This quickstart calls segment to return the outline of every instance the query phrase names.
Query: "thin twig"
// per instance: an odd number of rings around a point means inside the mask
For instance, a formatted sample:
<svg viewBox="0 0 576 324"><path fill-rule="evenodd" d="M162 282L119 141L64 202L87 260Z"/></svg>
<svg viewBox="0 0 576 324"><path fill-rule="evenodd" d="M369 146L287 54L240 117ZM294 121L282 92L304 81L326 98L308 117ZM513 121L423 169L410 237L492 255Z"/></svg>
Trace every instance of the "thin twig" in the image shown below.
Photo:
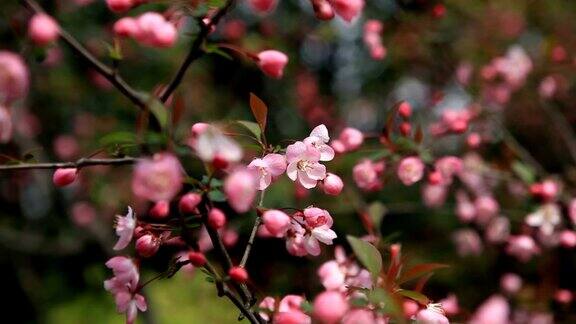
<svg viewBox="0 0 576 324"><path fill-rule="evenodd" d="M192 44L190 49L186 57L178 70L172 80L165 89L160 97L161 102L165 103L182 81L188 69L192 63L201 57L206 53L202 47L203 44L212 30L218 23L229 11L235 4L236 0L228 0L224 6L218 10L214 16L210 18L209 23L205 24L201 19L198 21L200 28L200 32Z"/></svg>
<svg viewBox="0 0 576 324"><path fill-rule="evenodd" d="M132 164L138 161L138 158L128 157L123 158L94 159L82 158L74 162L67 162L45 163L23 163L7 165L0 165L0 171L9 170L43 169L75 168L79 169L84 167L102 165L125 165Z"/></svg>
<svg viewBox="0 0 576 324"><path fill-rule="evenodd" d="M240 267L245 267L246 264L250 255L255 239L257 232L261 222L261 218L259 214L258 210L257 213L255 221L252 229L251 234L247 243L243 256L241 260ZM258 207L262 207L264 196L265 191L263 189L260 193L259 204L258 202Z"/></svg>
<svg viewBox="0 0 576 324"><path fill-rule="evenodd" d="M119 91L140 109L145 109L147 101L145 95L132 88L117 72L116 70L110 67L99 60L93 55L82 45L73 36L60 26L60 37L67 43L69 47L88 63L91 67L99 73L118 89ZM20 0L20 3L35 13L44 13L44 11L40 5L34 0Z"/></svg>

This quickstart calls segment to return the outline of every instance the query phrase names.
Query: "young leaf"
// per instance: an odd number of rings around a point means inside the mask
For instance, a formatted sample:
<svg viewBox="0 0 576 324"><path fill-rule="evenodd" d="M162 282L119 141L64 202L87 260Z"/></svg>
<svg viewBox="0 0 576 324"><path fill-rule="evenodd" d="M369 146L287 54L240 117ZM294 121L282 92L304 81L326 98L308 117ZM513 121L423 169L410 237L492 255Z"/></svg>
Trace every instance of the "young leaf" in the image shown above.
<svg viewBox="0 0 576 324"><path fill-rule="evenodd" d="M264 102L257 96L253 93L250 93L250 106L253 114L263 134L266 128L268 108Z"/></svg>
<svg viewBox="0 0 576 324"><path fill-rule="evenodd" d="M371 244L367 242L352 236L347 236L347 239L359 261L362 263L371 274L374 281L378 278L382 268L382 258L380 252Z"/></svg>
<svg viewBox="0 0 576 324"><path fill-rule="evenodd" d="M375 202L371 204L370 204L368 208L368 213L376 229L379 230L382 220L387 212L387 208L380 202Z"/></svg>
<svg viewBox="0 0 576 324"><path fill-rule="evenodd" d="M434 263L429 263L427 264L420 264L415 266L411 268L401 275L398 281L398 284L401 284L419 277L438 269L447 268L449 265Z"/></svg>
<svg viewBox="0 0 576 324"><path fill-rule="evenodd" d="M527 165L517 160L512 163L512 169L515 174L523 181L527 183L532 183L534 182L536 177L535 174L534 170Z"/></svg>
<svg viewBox="0 0 576 324"><path fill-rule="evenodd" d="M162 129L165 129L167 125L169 116L167 108L157 99L151 96L149 101L147 104L149 110L156 119Z"/></svg>
<svg viewBox="0 0 576 324"><path fill-rule="evenodd" d="M430 302L428 298L426 296L419 292L408 290L399 290L399 294L400 294L405 297L407 297L425 306Z"/></svg>
<svg viewBox="0 0 576 324"><path fill-rule="evenodd" d="M248 121L237 121L237 123L244 127L254 135L258 141L260 140L262 132L260 126L256 123Z"/></svg>

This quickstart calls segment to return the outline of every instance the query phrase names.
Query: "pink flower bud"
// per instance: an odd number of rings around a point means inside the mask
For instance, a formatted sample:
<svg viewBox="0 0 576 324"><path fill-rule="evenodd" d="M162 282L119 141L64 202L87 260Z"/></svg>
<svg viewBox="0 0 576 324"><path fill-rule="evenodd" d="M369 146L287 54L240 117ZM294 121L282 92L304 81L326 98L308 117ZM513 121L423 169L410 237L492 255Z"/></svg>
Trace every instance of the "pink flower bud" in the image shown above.
<svg viewBox="0 0 576 324"><path fill-rule="evenodd" d="M500 286L503 291L509 294L516 294L522 287L523 283L521 277L516 274L512 273L506 273L501 277L500 282Z"/></svg>
<svg viewBox="0 0 576 324"><path fill-rule="evenodd" d="M510 307L507 301L503 296L499 295L494 295L489 298L481 305L478 308L469 322L471 324L475 324L496 323L500 324L509 323Z"/></svg>
<svg viewBox="0 0 576 324"><path fill-rule="evenodd" d="M339 137L340 142L344 145L346 151L353 151L357 149L362 145L364 140L364 136L361 131L351 127L347 127L343 129Z"/></svg>
<svg viewBox="0 0 576 324"><path fill-rule="evenodd" d="M54 173L53 178L53 182L56 186L61 187L67 186L68 185L74 182L77 176L78 170L75 168L64 168L62 169L57 169Z"/></svg>
<svg viewBox="0 0 576 324"><path fill-rule="evenodd" d="M113 30L116 35L122 37L134 37L138 32L138 25L136 19L135 19L131 17L124 17L115 22L114 27L113 25Z"/></svg>
<svg viewBox="0 0 576 324"><path fill-rule="evenodd" d="M404 101L400 103L398 107L398 112L400 116L406 119L410 118L412 114L412 108L410 104L408 102Z"/></svg>
<svg viewBox="0 0 576 324"><path fill-rule="evenodd" d="M161 219L167 217L169 214L170 209L170 205L168 201L159 201L158 202L154 204L150 211L150 216L157 219Z"/></svg>
<svg viewBox="0 0 576 324"><path fill-rule="evenodd" d="M134 0L106 0L107 5L110 10L117 13L121 13L127 11L132 8L134 4Z"/></svg>
<svg viewBox="0 0 576 324"><path fill-rule="evenodd" d="M364 0L332 0L331 3L337 15L338 15L347 22L350 23L355 18L360 15L360 14L363 9L365 4Z"/></svg>
<svg viewBox="0 0 576 324"><path fill-rule="evenodd" d="M333 140L330 144L330 145L335 152L336 153L341 154L346 152L347 151L346 147L342 141L338 140Z"/></svg>
<svg viewBox="0 0 576 324"><path fill-rule="evenodd" d="M559 237L560 243L563 247L568 248L572 248L576 247L576 232L575 232L571 230L565 230L561 232Z"/></svg>
<svg viewBox="0 0 576 324"><path fill-rule="evenodd" d="M334 11L332 7L328 1L324 0L314 0L313 2L312 0L313 9L315 13L315 15L318 19L327 21L333 19L335 15Z"/></svg>
<svg viewBox="0 0 576 324"><path fill-rule="evenodd" d="M424 164L420 158L416 157L408 157L401 160L397 172L398 177L402 182L403 184L409 186L419 181L423 177L424 171Z"/></svg>
<svg viewBox="0 0 576 324"><path fill-rule="evenodd" d="M140 256L145 257L150 257L156 254L159 249L160 245L160 241L156 237L151 234L145 234L139 238L136 242L135 247L136 245L136 250Z"/></svg>
<svg viewBox="0 0 576 324"><path fill-rule="evenodd" d="M272 236L279 237L283 237L286 233L290 226L290 217L282 211L278 210L268 210L263 213L262 217L263 223L266 229Z"/></svg>
<svg viewBox="0 0 576 324"><path fill-rule="evenodd" d="M35 14L31 19L29 23L29 28L28 32L30 37L32 41L38 45L43 46L48 44L54 41L58 38L60 30L58 23L51 17L46 14L41 13L39 14Z"/></svg>
<svg viewBox="0 0 576 324"><path fill-rule="evenodd" d="M573 298L573 294L570 290L564 289L560 289L554 294L554 298L558 303L565 304L569 304L572 302Z"/></svg>
<svg viewBox="0 0 576 324"><path fill-rule="evenodd" d="M404 300L402 305L403 307L404 316L407 318L411 318L416 315L419 310L420 307L419 307L418 303L410 299L405 299L407 300Z"/></svg>
<svg viewBox="0 0 576 324"><path fill-rule="evenodd" d="M252 10L260 14L265 14L269 13L274 10L277 4L277 0L249 0L248 3Z"/></svg>
<svg viewBox="0 0 576 324"><path fill-rule="evenodd" d="M344 186L342 179L338 176L334 174L328 172L326 177L323 181L323 187L324 191L326 194L335 196L340 194Z"/></svg>
<svg viewBox="0 0 576 324"><path fill-rule="evenodd" d="M179 208L182 213L193 213L196 211L196 207L198 206L202 199L201 195L197 193L191 192L186 194L180 199L179 204Z"/></svg>
<svg viewBox="0 0 576 324"><path fill-rule="evenodd" d="M408 136L411 134L412 128L411 124L408 122L402 122L400 125L399 129L401 134L404 136Z"/></svg>
<svg viewBox="0 0 576 324"><path fill-rule="evenodd" d="M195 251L188 253L188 259L192 264L193 265L197 267L201 267L205 265L207 261L206 258L203 253L199 252L193 252Z"/></svg>
<svg viewBox="0 0 576 324"><path fill-rule="evenodd" d="M162 48L168 48L173 46L176 42L178 37L178 33L176 28L171 22L166 22L158 27L154 32L154 40L152 44L157 47Z"/></svg>
<svg viewBox="0 0 576 324"><path fill-rule="evenodd" d="M237 267L233 267L229 270L228 274L232 280L239 283L243 283L247 282L249 277L247 272L243 267L235 266Z"/></svg>
<svg viewBox="0 0 576 324"><path fill-rule="evenodd" d="M251 208L257 192L257 181L254 172L243 168L234 171L224 180L224 192L228 198L228 202L230 205L236 212L241 213L247 212Z"/></svg>
<svg viewBox="0 0 576 324"><path fill-rule="evenodd" d="M272 78L279 79L283 77L284 69L288 62L288 56L283 53L279 51L273 50L267 50L261 52L257 55L258 59L258 64L263 73Z"/></svg>
<svg viewBox="0 0 576 324"><path fill-rule="evenodd" d="M227 221L226 216L223 211L217 208L214 208L209 211L208 216L208 224L211 228L216 230L221 228L225 225Z"/></svg>
<svg viewBox="0 0 576 324"><path fill-rule="evenodd" d="M466 140L466 144L472 149L475 149L479 147L482 141L480 134L476 133L473 133L469 134Z"/></svg>
<svg viewBox="0 0 576 324"><path fill-rule="evenodd" d="M345 299L343 295L339 292L335 291L325 291L317 296L314 301L313 306L313 316L318 322L326 324L330 324L337 323L346 313L348 309L348 304Z"/></svg>

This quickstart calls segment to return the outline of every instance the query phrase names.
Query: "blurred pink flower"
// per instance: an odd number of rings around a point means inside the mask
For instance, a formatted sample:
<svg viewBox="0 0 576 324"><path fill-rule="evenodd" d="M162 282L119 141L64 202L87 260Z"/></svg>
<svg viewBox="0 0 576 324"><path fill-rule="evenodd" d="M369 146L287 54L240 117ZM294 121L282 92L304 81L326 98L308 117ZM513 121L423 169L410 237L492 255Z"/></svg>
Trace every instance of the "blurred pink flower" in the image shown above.
<svg viewBox="0 0 576 324"><path fill-rule="evenodd" d="M251 207L257 192L257 180L254 172L244 168L238 168L228 175L225 179L223 189L230 205L236 212L241 213L247 212Z"/></svg>
<svg viewBox="0 0 576 324"><path fill-rule="evenodd" d="M493 295L477 308L477 309L469 323L472 324L484 324L488 323L493 324L509 324L510 309L509 305L507 301L503 296L499 295Z"/></svg>
<svg viewBox="0 0 576 324"><path fill-rule="evenodd" d="M404 185L409 186L421 180L424 174L425 165L419 157L406 157L399 162L397 173L398 177Z"/></svg>
<svg viewBox="0 0 576 324"><path fill-rule="evenodd" d="M279 79L283 77L285 67L288 63L289 59L287 55L279 51L275 50L266 50L261 52L257 56L258 60L257 62L260 68L264 74L272 78Z"/></svg>
<svg viewBox="0 0 576 324"><path fill-rule="evenodd" d="M169 201L176 196L182 187L183 176L182 173L182 167L178 159L173 155L169 153L157 153L151 158L141 160L135 165L132 183L132 190L136 196L156 202L163 201Z"/></svg>
<svg viewBox="0 0 576 324"><path fill-rule="evenodd" d="M7 51L0 51L0 103L9 102L23 97L27 95L29 86L29 73L28 68L22 58L17 54Z"/></svg>

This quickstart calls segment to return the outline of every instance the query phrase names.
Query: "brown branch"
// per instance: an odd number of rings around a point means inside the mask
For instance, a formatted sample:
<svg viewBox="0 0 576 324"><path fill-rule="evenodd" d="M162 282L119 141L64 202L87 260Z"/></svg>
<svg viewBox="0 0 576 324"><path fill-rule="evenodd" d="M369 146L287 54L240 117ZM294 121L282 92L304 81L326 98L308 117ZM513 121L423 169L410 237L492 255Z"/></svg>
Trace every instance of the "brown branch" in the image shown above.
<svg viewBox="0 0 576 324"><path fill-rule="evenodd" d="M77 168L79 169L84 167L102 165L125 165L132 164L138 161L138 158L128 157L123 158L94 159L82 158L74 162L67 162L45 163L24 163L8 165L0 165L0 171L9 170L43 169Z"/></svg>
<svg viewBox="0 0 576 324"><path fill-rule="evenodd" d="M206 53L202 46L205 41L208 37L213 27L217 25L222 18L228 13L235 4L236 0L227 0L226 4L215 13L210 19L209 23L205 24L200 18L198 22L200 28L200 32L192 44L190 49L186 57L178 70L172 80L165 89L160 97L161 102L165 103L182 81L188 69L192 63L201 57Z"/></svg>
<svg viewBox="0 0 576 324"><path fill-rule="evenodd" d="M126 97L134 104L141 109L145 109L147 105L147 100L145 95L132 88L117 72L116 70L108 66L99 60L93 55L70 34L60 26L60 36L68 46L95 70L105 78L112 84ZM35 13L44 13L44 11L36 1L32 0L20 0L21 4Z"/></svg>
<svg viewBox="0 0 576 324"><path fill-rule="evenodd" d="M258 227L260 226L261 221L261 217L259 209L257 209L257 213L255 221L248 241L240 264L241 267L245 267L249 257L258 231ZM264 198L265 191L261 191L260 194L259 200L258 207L262 207Z"/></svg>

